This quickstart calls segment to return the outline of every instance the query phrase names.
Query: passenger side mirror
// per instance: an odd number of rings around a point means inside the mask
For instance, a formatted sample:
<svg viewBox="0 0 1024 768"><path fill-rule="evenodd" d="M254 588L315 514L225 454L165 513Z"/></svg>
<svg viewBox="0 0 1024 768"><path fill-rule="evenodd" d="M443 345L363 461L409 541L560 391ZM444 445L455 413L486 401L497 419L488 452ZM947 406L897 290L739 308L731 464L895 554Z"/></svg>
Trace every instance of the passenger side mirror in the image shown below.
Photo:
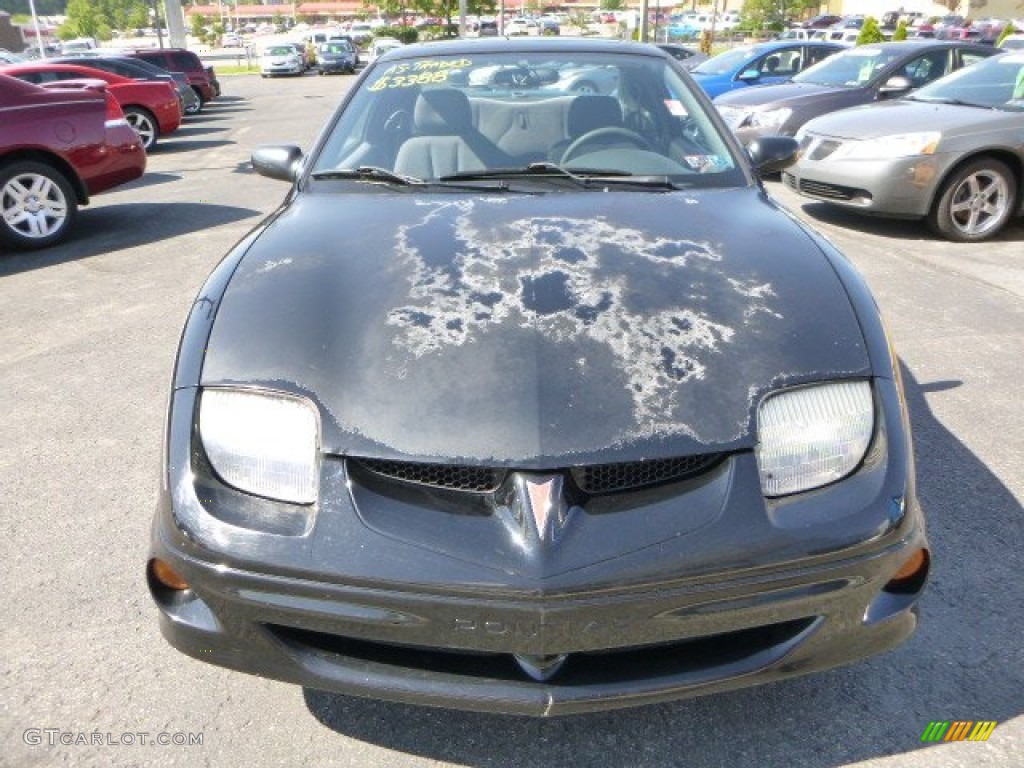
<svg viewBox="0 0 1024 768"><path fill-rule="evenodd" d="M259 174L269 178L292 182L296 180L303 156L303 151L296 145L264 145L256 148L250 157L254 170Z"/></svg>
<svg viewBox="0 0 1024 768"><path fill-rule="evenodd" d="M882 85L879 89L879 95L885 97L901 95L913 89L913 84L911 80L904 76L893 76Z"/></svg>
<svg viewBox="0 0 1024 768"><path fill-rule="evenodd" d="M758 174L777 173L796 162L799 145L795 138L783 136L767 136L753 140L747 146L747 151L754 169Z"/></svg>

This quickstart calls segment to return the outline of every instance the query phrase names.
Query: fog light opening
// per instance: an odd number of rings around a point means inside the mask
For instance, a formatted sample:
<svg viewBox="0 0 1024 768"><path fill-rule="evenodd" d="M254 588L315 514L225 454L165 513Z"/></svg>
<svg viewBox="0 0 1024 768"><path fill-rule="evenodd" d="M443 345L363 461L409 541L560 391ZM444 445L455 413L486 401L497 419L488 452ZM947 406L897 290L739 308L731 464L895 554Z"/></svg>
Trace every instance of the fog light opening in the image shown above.
<svg viewBox="0 0 1024 768"><path fill-rule="evenodd" d="M149 570L152 580L161 587L176 592L181 592L189 589L190 585L185 579L166 562L158 558L153 558L149 564Z"/></svg>
<svg viewBox="0 0 1024 768"><path fill-rule="evenodd" d="M930 565L930 556L927 549L922 548L913 553L893 576L891 580L884 586L884 591L894 594L912 594L920 591L926 581Z"/></svg>

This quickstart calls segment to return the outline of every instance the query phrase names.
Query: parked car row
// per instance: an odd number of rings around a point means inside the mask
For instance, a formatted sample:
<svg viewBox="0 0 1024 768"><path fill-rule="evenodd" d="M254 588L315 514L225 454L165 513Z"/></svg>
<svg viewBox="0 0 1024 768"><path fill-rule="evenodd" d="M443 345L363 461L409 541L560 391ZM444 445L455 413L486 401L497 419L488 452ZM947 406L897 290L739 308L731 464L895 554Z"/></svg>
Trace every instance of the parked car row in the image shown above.
<svg viewBox="0 0 1024 768"><path fill-rule="evenodd" d="M1022 211L1021 180L1024 176L1024 53L1003 52L989 45L934 39L923 39L856 47L829 57L784 83L722 92L713 101L734 134L746 145L770 136L796 136L802 149L797 163L782 174L784 183L801 195L865 213L925 220L940 237L963 242L979 241L994 235ZM701 83L699 67L694 74Z"/></svg>
<svg viewBox="0 0 1024 768"><path fill-rule="evenodd" d="M970 19L958 14L948 14L944 16L929 16L919 12L905 12L901 10L883 13L876 21L881 32L889 39L901 23L905 24L908 38L933 38L949 40L966 40L990 44L998 40L1010 20L991 17ZM861 15L841 16L822 14L787 30L782 36L790 38L828 40L851 39L850 45L854 44L856 36L868 17ZM1015 28L1023 26L1018 19Z"/></svg>
<svg viewBox="0 0 1024 768"><path fill-rule="evenodd" d="M126 119L125 113L104 80L82 79L52 82L43 87L0 72L0 245L21 249L40 248L59 242L71 230L79 207L87 204L91 196L141 177L147 164L142 139Z"/></svg>
<svg viewBox="0 0 1024 768"><path fill-rule="evenodd" d="M260 53L260 73L263 78L281 75L297 76L314 69L321 75L340 73L354 74L357 68L364 63L357 44L350 34L335 34L315 32L306 34L300 41L275 43L264 48ZM404 45L399 41L389 37L377 37L369 43L366 53L366 62L373 61L387 51Z"/></svg>
<svg viewBox="0 0 1024 768"><path fill-rule="evenodd" d="M146 151L154 150L160 138L177 130L185 115L198 113L206 102L220 94L220 88L212 69L205 67L194 53L181 49L146 49L112 52L95 49L89 49L69 57L24 61L0 66L0 72L38 85L67 80L96 79L106 82L109 91L118 101L129 123L139 133Z"/></svg>
<svg viewBox="0 0 1024 768"><path fill-rule="evenodd" d="M42 248L61 241L71 229L79 207L87 204L91 196L142 176L146 166L146 153L155 149L162 138L178 130L187 115L199 112L204 104L220 95L220 87L212 68L205 67L194 53L181 49L151 49L111 52L89 48L72 56L38 60L16 60L0 67L0 245L22 249Z"/></svg>
<svg viewBox="0 0 1024 768"><path fill-rule="evenodd" d="M782 173L784 183L803 196L864 213L925 220L936 233L953 241L972 242L990 238L1024 210L1020 184L1024 174L1024 54L1004 53L953 73L900 99L835 112L809 121L795 134L802 148L798 164Z"/></svg>

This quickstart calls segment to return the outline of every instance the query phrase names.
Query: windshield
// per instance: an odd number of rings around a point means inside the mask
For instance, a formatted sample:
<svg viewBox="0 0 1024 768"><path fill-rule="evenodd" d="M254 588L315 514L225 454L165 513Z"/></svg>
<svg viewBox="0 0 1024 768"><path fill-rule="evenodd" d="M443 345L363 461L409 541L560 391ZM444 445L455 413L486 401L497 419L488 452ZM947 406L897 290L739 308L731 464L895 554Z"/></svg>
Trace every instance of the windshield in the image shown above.
<svg viewBox="0 0 1024 768"><path fill-rule="evenodd" d="M264 50L264 55L269 56L285 56L297 53L294 47L288 46L273 46Z"/></svg>
<svg viewBox="0 0 1024 768"><path fill-rule="evenodd" d="M752 60L758 53L757 49L749 47L743 47L722 53L707 60L692 70L696 74L719 75L730 74L740 68L747 62Z"/></svg>
<svg viewBox="0 0 1024 768"><path fill-rule="evenodd" d="M1012 111L1024 111L1024 53L1007 53L969 66L918 90L910 98L921 101L951 102Z"/></svg>
<svg viewBox="0 0 1024 768"><path fill-rule="evenodd" d="M347 41L332 41L327 43L322 44L319 49L320 53L337 54L344 54L349 53L353 50Z"/></svg>
<svg viewBox="0 0 1024 768"><path fill-rule="evenodd" d="M848 88L865 86L891 64L902 56L904 52L872 46L863 46L836 54L807 69L793 78L793 82L807 83Z"/></svg>
<svg viewBox="0 0 1024 768"><path fill-rule="evenodd" d="M434 181L459 174L518 169L534 177L555 166L572 171L599 171L609 176L685 177L705 185L745 183L740 166L692 90L696 87L677 72L671 59L659 55L543 52L482 52L456 56L402 57L373 67L362 80L328 135L312 166L313 178L343 175L339 172L371 168L408 179Z"/></svg>

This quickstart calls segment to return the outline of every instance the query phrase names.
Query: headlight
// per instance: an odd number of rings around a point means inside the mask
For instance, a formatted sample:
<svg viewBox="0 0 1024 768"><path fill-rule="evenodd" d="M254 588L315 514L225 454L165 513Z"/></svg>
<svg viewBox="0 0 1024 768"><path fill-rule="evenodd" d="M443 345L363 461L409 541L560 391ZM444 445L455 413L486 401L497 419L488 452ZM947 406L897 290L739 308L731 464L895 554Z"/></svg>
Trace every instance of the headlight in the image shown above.
<svg viewBox="0 0 1024 768"><path fill-rule="evenodd" d="M833 159L880 160L934 154L942 134L937 131L928 131L880 137L862 141L845 141L833 154Z"/></svg>
<svg viewBox="0 0 1024 768"><path fill-rule="evenodd" d="M874 410L871 386L866 380L823 384L787 391L765 398L758 410L758 444L755 451L759 468L762 490L766 496L779 496L812 489L841 479L856 469L868 448L874 428Z"/></svg>
<svg viewBox="0 0 1024 768"><path fill-rule="evenodd" d="M778 108L780 109L769 110L761 112L755 112L751 114L749 122L752 127L757 128L767 133L776 132L788 120L792 113L792 110L788 108Z"/></svg>
<svg viewBox="0 0 1024 768"><path fill-rule="evenodd" d="M200 397L199 430L202 443L213 469L224 482L244 492L293 503L308 504L318 498L319 419L315 407L306 399L280 394L224 389L205 389Z"/></svg>
<svg viewBox="0 0 1024 768"><path fill-rule="evenodd" d="M743 125L746 121L750 113L746 109L734 107L716 105L717 109L730 130L735 130Z"/></svg>

